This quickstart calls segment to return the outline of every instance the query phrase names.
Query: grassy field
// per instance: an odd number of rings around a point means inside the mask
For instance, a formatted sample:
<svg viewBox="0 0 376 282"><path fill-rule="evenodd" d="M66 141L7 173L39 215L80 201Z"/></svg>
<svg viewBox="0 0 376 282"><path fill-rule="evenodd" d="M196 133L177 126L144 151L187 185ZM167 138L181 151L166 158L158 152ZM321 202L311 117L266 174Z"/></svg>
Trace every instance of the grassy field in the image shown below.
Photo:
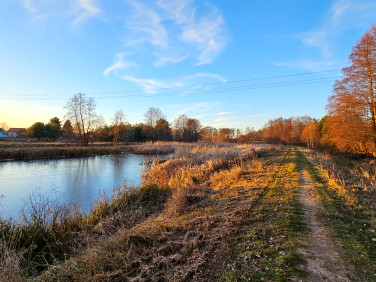
<svg viewBox="0 0 376 282"><path fill-rule="evenodd" d="M344 258L344 263L355 266L348 279L356 281L374 281L376 270L376 221L367 197L337 179L338 168L331 174L318 162L319 158L314 152L286 147L219 144L181 145L171 144L175 153L173 158L164 162L155 161L143 174L143 184L141 188L117 187L112 196L102 195L93 206L88 216L84 216L77 207L58 207L40 200L34 206L33 212L19 224L3 220L0 226L0 280L15 281L29 280L44 281L122 281L126 280L193 281L280 281L309 279L311 274L310 262L300 250L312 244L309 239L311 231L305 218L306 210L299 199L302 185L301 172L306 170L314 186L321 208L316 217L338 244L338 251ZM369 195L373 195L373 189L368 186ZM161 147L167 144L153 144Z"/></svg>

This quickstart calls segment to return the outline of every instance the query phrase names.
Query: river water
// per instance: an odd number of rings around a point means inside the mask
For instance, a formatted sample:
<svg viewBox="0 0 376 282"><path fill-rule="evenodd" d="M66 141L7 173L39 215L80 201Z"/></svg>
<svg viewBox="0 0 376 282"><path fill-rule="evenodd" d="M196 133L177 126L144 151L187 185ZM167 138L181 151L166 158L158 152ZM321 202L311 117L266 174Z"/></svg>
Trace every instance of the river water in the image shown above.
<svg viewBox="0 0 376 282"><path fill-rule="evenodd" d="M2 218L10 218L17 219L22 209L28 201L31 195L42 195L52 201L56 201L59 203L74 203L79 204L84 212L88 212L92 202L98 198L100 191L105 190L108 195L111 195L113 187L122 185L124 180L129 185L138 186L141 182L141 176L143 168L143 163L153 160L156 156L148 155L123 154L117 155L92 156L88 157L69 159L26 161L12 161L0 162L0 214Z"/></svg>

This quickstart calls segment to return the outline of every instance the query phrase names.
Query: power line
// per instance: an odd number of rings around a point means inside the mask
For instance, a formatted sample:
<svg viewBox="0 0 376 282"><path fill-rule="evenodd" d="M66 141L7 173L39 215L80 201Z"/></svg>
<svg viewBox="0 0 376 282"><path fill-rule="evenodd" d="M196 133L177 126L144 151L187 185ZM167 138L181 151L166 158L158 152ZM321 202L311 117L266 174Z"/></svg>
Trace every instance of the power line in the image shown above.
<svg viewBox="0 0 376 282"><path fill-rule="evenodd" d="M255 78L239 80L229 81L220 82L208 83L196 84L177 86L165 87L151 88L148 90L153 91L166 90L173 89L190 88L206 86L218 85L225 84L239 83L253 81L272 79L281 78L292 77L308 75L314 74L318 74L332 72L341 71L337 69L332 70L313 72L301 73L288 75L272 76L267 77ZM135 92L144 92L144 90L142 89L139 89L135 90L124 90L118 91L96 92L90 92L87 94L114 94L118 93Z"/></svg>
<svg viewBox="0 0 376 282"><path fill-rule="evenodd" d="M310 79L299 80L258 84L244 85L228 87L222 87L210 89L189 90L169 92L153 94L144 94L122 95L99 97L95 97L98 99L120 99L125 98L160 97L182 95L205 94L218 93L251 90L267 88L271 88L293 86L297 86L301 85L322 83L331 81L338 76L332 76L334 77L329 77ZM60 98L59 96L50 97L47 95L36 95L32 96L26 95L13 95L11 96L4 96L3 98L13 99L16 98L25 98L29 100L43 100L47 97L49 97L49 100L64 100L67 98L65 96ZM174 89L176 88L168 88L168 90ZM122 93L121 91L116 93ZM293 76L300 75L298 74Z"/></svg>

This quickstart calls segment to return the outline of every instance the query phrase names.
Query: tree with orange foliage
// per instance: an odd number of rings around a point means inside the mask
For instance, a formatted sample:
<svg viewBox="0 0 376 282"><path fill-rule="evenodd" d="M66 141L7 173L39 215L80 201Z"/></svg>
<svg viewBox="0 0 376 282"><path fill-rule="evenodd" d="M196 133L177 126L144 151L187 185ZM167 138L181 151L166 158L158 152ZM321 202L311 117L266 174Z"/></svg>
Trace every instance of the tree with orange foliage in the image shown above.
<svg viewBox="0 0 376 282"><path fill-rule="evenodd" d="M320 142L320 137L321 139L318 122L314 121L305 126L300 137L301 141L306 143L309 148L315 148Z"/></svg>
<svg viewBox="0 0 376 282"><path fill-rule="evenodd" d="M341 151L360 153L376 153L376 104L375 100L376 60L376 25L374 25L364 34L353 48L349 58L350 58L351 65L342 69L344 76L342 80L336 82L333 89L333 94L329 99L328 111L329 115L328 120L328 139Z"/></svg>

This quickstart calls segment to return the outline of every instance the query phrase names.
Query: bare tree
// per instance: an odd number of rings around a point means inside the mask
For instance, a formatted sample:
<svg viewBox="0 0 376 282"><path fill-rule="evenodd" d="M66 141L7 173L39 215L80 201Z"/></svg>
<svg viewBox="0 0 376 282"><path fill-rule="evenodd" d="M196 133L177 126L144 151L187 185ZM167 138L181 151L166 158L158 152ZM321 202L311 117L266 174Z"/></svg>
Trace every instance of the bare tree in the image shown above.
<svg viewBox="0 0 376 282"><path fill-rule="evenodd" d="M125 115L122 109L121 111L117 111L114 115L112 126L113 126L113 132L114 136L113 141L113 146L116 147L118 143L119 137L119 133L121 128L124 124L125 120Z"/></svg>
<svg viewBox="0 0 376 282"><path fill-rule="evenodd" d="M90 137L89 134L91 134L95 127L100 121L100 116L95 112L96 104L94 98L88 97L83 93L78 93L73 95L73 97L69 99L65 107L64 107L67 111L66 118L71 120L74 124L81 142L81 145L88 146Z"/></svg>
<svg viewBox="0 0 376 282"><path fill-rule="evenodd" d="M154 108L152 107L148 109L148 110L144 115L145 121L147 125L154 128L156 124L156 122L160 119L165 119L165 118L162 112L159 108Z"/></svg>
<svg viewBox="0 0 376 282"><path fill-rule="evenodd" d="M173 129L174 129L173 134L173 139L176 141L182 141L183 139L183 135L186 124L188 120L188 117L185 115L180 115L176 120L175 118Z"/></svg>

